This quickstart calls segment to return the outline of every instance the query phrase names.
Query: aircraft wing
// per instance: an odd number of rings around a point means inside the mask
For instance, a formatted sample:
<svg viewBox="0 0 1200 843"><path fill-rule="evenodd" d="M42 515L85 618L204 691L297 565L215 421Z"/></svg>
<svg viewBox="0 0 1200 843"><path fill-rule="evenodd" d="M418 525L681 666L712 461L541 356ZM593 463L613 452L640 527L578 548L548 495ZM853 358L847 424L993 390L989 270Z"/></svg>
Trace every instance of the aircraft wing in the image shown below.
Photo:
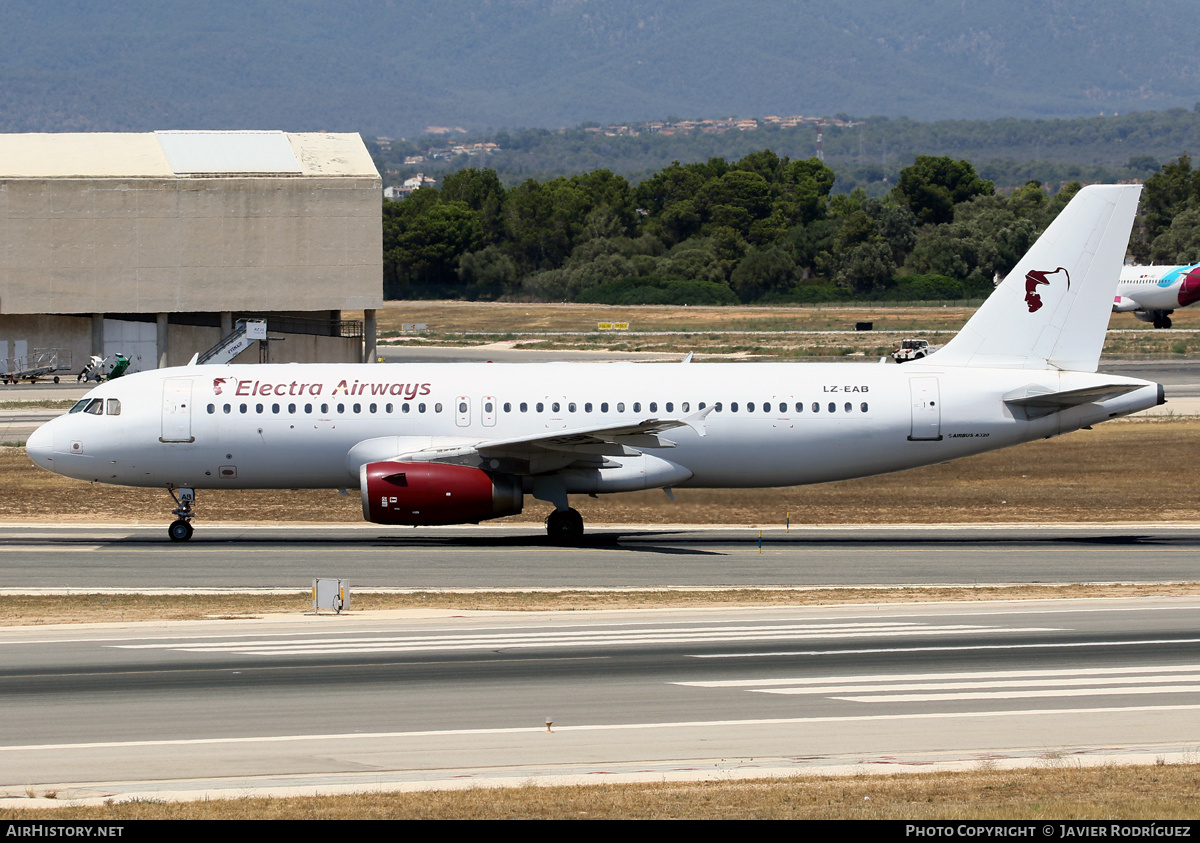
<svg viewBox="0 0 1200 843"><path fill-rule="evenodd" d="M575 465L596 467L604 464L606 457L636 456L644 449L674 448L676 444L660 434L673 429L692 426L702 437L705 433L703 421L714 408L709 407L681 419L647 419L633 424L605 425L548 431L513 438L485 440L469 444L458 442L442 446L437 445L401 454L397 458L404 461L439 462L481 466L517 473L543 473Z"/></svg>
<svg viewBox="0 0 1200 843"><path fill-rule="evenodd" d="M1037 418L1087 403L1106 400L1139 389L1141 385L1121 384L1106 384L1086 388L1054 392L1044 391L1037 387L1029 387L1004 397L1004 402L1011 407L1018 407L1024 410L1029 419Z"/></svg>

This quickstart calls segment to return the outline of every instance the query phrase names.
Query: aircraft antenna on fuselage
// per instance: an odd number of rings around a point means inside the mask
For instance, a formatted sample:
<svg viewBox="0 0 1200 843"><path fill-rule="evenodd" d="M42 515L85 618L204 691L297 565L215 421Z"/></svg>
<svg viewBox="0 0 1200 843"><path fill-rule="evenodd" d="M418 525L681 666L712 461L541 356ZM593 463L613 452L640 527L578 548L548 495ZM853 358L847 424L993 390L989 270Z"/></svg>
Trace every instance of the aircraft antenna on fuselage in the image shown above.
<svg viewBox="0 0 1200 843"><path fill-rule="evenodd" d="M908 365L1049 369L1096 372L1141 190L1140 185L1092 185L1084 188L1077 194L950 343L928 358Z"/></svg>

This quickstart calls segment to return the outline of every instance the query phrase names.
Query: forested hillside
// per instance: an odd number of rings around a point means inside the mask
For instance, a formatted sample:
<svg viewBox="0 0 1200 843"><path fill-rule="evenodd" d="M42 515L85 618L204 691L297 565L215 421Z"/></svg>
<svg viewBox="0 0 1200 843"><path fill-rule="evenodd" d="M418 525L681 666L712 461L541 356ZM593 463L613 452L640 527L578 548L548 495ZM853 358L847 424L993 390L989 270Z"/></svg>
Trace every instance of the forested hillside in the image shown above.
<svg viewBox="0 0 1200 843"><path fill-rule="evenodd" d="M423 188L402 202L384 202L385 296L392 298L448 297L631 304L956 299L986 296L1081 187L1076 181L1051 194L1035 181L1004 195L967 161L924 155L902 170L892 191L884 197L832 193L834 171L814 158L793 160L762 149L731 163L719 158L696 164L672 164L635 186L605 169L541 182L531 179L507 190L492 169L465 169L447 177L441 189ZM1136 258L1159 262L1200 261L1200 174L1185 155L1148 179L1131 249Z"/></svg>
<svg viewBox="0 0 1200 843"><path fill-rule="evenodd" d="M825 119L820 124L826 163L838 174L834 192L846 192L859 186L875 197L891 191L901 170L923 154L972 160L982 176L1006 191L1036 179L1056 190L1068 181L1101 182L1145 180L1162 164L1188 151L1200 149L1200 109L1179 109L1067 120L1002 119L920 122L909 119L840 117ZM816 155L818 126L814 121L786 127L760 120L754 130L697 125L687 129L670 124L669 134L656 123L629 123L616 126L585 125L561 131L538 129L457 138L427 137L412 141L367 141L386 184L397 184L419 172L436 179L464 167L485 167L495 170L509 188L531 178L542 180L603 167L636 183L674 162L700 162L716 157L734 160L766 147L793 160ZM494 144L485 155L450 154L451 145L464 146Z"/></svg>

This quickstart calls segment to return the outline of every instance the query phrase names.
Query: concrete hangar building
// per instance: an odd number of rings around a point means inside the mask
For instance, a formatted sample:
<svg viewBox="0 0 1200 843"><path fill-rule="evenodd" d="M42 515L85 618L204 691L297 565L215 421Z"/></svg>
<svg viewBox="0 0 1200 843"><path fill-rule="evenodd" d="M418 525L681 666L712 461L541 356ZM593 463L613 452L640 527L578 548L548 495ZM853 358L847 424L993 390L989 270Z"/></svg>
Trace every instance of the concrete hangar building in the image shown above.
<svg viewBox="0 0 1200 843"><path fill-rule="evenodd" d="M153 133L0 135L0 360L12 361L44 348L64 349L77 373L92 355L126 354L134 371L184 364L228 335L239 318L266 318L271 362L355 362L375 359L375 311L382 303L381 179L359 135L322 133L166 131ZM258 361L256 342L237 361ZM363 320L343 320L343 311L364 311Z"/></svg>

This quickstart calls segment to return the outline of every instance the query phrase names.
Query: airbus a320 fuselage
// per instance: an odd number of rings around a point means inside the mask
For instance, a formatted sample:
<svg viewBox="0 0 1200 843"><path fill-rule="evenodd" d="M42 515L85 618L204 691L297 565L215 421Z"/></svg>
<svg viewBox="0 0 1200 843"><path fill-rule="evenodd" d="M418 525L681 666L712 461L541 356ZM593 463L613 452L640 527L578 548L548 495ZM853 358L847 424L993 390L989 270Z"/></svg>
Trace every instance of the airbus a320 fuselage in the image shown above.
<svg viewBox="0 0 1200 843"><path fill-rule="evenodd" d="M192 366L141 373L100 385L66 414L37 430L26 446L33 461L55 472L87 481L169 489L179 502L169 533L176 541L190 537L194 491L217 488L359 488L365 518L378 523L419 525L473 523L520 512L527 495L553 504L548 531L560 540L578 540L584 525L567 497L655 488L789 486L857 477L931 464L1067 432L1150 407L1164 400L1158 384L1095 373L1116 279L1136 208L1137 187L1092 187L1080 193L955 339L925 360L898 366L890 363L438 364Z"/></svg>

